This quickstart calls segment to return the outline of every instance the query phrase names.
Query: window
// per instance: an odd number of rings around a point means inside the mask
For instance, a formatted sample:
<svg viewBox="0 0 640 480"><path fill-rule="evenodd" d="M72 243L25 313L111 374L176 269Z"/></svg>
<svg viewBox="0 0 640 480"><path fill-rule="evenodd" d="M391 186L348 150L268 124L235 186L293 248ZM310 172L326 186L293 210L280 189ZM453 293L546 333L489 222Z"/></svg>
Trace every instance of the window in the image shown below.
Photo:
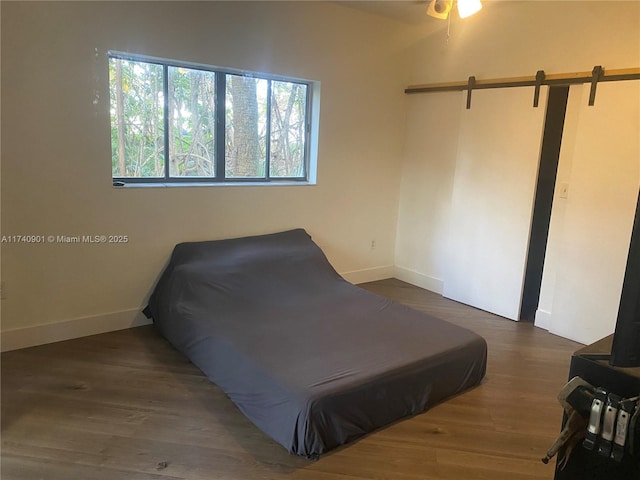
<svg viewBox="0 0 640 480"><path fill-rule="evenodd" d="M307 181L313 176L311 156L311 108L312 82L172 62L113 53L109 54L109 66L112 160L112 173L114 184L143 183L185 183Z"/></svg>

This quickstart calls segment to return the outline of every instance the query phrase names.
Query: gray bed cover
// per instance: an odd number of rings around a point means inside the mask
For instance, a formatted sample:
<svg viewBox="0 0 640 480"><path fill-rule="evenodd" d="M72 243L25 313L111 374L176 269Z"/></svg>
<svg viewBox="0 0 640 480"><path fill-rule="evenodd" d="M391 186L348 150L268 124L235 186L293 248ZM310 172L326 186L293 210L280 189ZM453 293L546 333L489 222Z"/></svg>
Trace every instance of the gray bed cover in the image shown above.
<svg viewBox="0 0 640 480"><path fill-rule="evenodd" d="M485 374L487 349L485 340L473 332L394 302L350 284L337 274L320 249L303 229L280 233L226 240L178 244L151 297L147 311L164 337L205 373L211 381L218 385L254 424L292 453L312 458L400 418L419 413L434 404L479 383Z"/></svg>

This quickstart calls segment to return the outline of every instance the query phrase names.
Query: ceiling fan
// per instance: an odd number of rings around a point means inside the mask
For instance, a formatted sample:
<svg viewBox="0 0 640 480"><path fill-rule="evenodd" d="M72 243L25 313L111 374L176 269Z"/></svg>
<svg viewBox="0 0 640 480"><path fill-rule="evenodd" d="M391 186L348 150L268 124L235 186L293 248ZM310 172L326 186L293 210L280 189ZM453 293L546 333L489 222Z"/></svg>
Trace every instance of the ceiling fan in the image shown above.
<svg viewBox="0 0 640 480"><path fill-rule="evenodd" d="M441 19L447 19L453 7L454 0L431 0L427 9L427 14L430 16ZM477 12L482 8L481 0L457 0L456 4L457 4L458 13L461 18L465 18L472 15Z"/></svg>

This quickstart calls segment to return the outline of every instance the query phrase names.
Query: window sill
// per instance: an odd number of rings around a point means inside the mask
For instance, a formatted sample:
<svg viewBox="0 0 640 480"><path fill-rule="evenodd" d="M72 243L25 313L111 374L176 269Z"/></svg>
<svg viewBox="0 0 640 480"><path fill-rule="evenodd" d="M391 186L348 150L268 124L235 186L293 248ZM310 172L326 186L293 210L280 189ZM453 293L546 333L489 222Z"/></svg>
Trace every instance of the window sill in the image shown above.
<svg viewBox="0 0 640 480"><path fill-rule="evenodd" d="M258 181L254 182L195 182L191 183L179 182L173 183L169 182L165 183L127 183L123 185L113 185L113 189L146 188L172 188L176 187L181 188L185 188L220 187L257 187L298 186L313 186L317 183L309 181L287 181L263 182Z"/></svg>

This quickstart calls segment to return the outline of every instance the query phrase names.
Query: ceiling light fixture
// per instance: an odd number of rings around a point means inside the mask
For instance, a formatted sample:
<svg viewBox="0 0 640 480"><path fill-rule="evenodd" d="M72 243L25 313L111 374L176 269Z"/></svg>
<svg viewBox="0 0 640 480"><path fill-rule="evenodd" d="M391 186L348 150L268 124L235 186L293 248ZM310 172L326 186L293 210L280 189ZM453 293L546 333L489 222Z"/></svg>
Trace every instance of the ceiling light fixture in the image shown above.
<svg viewBox="0 0 640 480"><path fill-rule="evenodd" d="M450 11L453 5L453 0L432 0L429 4L427 10L427 14L435 18L442 19L447 19Z"/></svg>
<svg viewBox="0 0 640 480"><path fill-rule="evenodd" d="M447 19L453 6L454 0L431 0L427 9L427 14L435 18L443 19ZM457 0L457 5L458 13L461 18L465 18L472 15L477 12L482 8L481 0Z"/></svg>
<svg viewBox="0 0 640 480"><path fill-rule="evenodd" d="M459 16L462 18L466 18L478 12L482 7L481 0L458 0L457 4Z"/></svg>

